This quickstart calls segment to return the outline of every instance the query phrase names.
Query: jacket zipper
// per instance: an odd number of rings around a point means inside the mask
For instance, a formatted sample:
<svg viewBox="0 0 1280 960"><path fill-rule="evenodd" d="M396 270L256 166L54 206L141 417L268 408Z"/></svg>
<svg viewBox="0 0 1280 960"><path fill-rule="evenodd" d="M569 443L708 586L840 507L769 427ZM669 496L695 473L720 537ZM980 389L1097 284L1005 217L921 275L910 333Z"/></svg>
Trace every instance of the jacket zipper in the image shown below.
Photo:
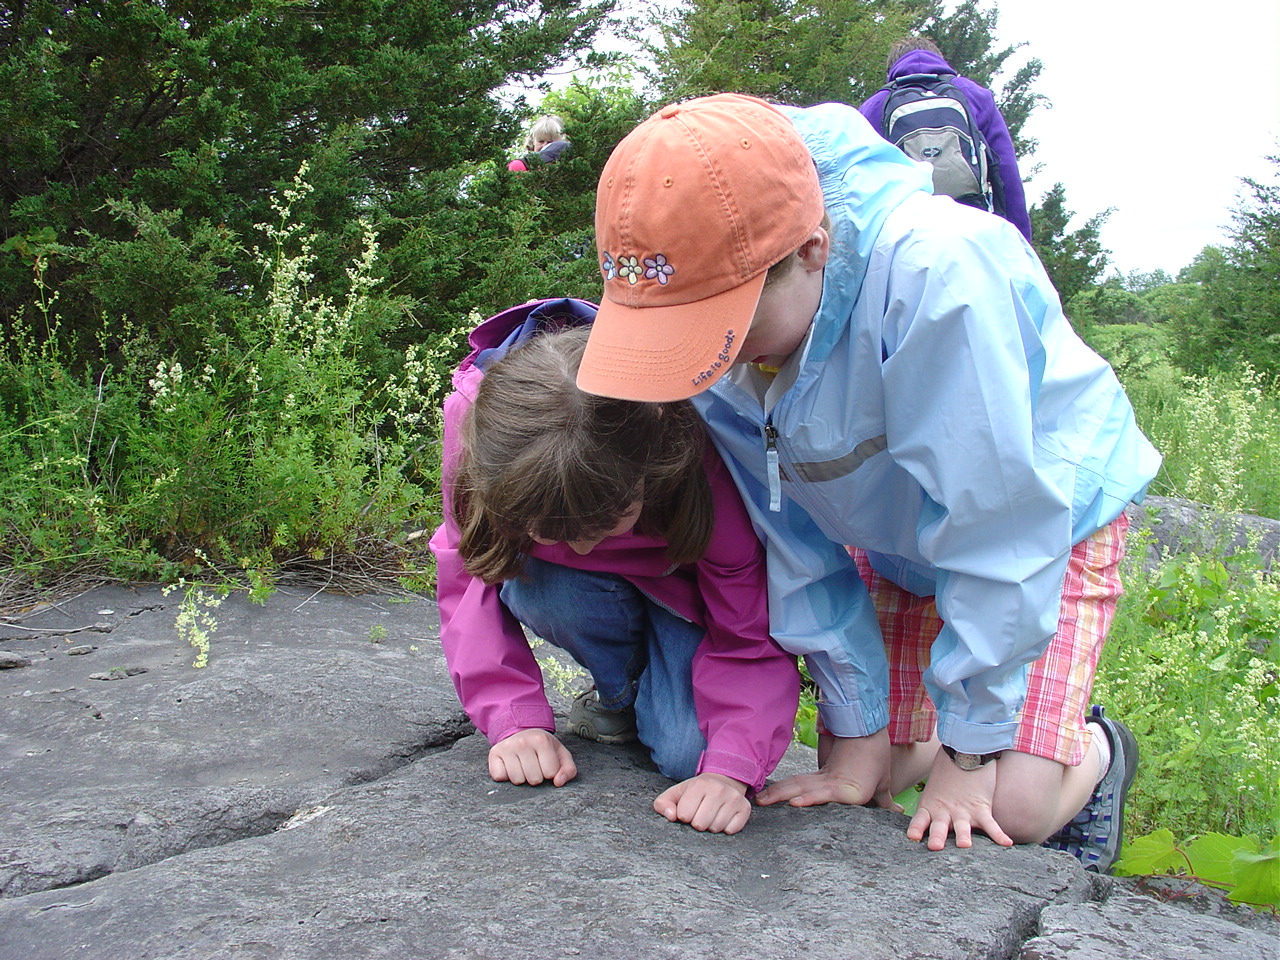
<svg viewBox="0 0 1280 960"><path fill-rule="evenodd" d="M771 414L765 421L763 428L765 443L767 466L767 473L769 492L769 508L771 512L779 512L781 508L781 481L778 449L776 443L779 434L772 423Z"/></svg>

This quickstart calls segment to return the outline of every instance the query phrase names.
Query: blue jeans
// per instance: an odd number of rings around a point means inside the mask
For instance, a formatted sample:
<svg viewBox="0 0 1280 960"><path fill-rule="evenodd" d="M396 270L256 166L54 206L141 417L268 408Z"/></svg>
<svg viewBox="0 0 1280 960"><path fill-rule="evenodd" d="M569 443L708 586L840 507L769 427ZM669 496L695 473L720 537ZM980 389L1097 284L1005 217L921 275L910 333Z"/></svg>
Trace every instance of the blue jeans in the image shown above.
<svg viewBox="0 0 1280 960"><path fill-rule="evenodd" d="M564 650L592 675L602 706L610 711L635 706L638 736L660 771L673 780L693 777L706 743L698 724L693 698L692 661L706 631L657 605L621 575L578 570L530 557L519 576L502 584L500 597L509 610L536 635Z"/></svg>

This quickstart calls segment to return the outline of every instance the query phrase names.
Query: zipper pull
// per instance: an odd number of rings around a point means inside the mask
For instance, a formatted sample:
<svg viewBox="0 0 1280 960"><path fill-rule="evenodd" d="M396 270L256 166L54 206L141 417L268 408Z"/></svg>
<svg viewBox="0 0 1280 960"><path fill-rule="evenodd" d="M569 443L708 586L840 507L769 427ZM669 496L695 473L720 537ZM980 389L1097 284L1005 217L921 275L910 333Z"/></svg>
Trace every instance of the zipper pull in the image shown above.
<svg viewBox="0 0 1280 960"><path fill-rule="evenodd" d="M769 495L769 508L771 512L779 512L781 507L781 482L778 451L776 445L778 433L771 420L765 422L764 427Z"/></svg>

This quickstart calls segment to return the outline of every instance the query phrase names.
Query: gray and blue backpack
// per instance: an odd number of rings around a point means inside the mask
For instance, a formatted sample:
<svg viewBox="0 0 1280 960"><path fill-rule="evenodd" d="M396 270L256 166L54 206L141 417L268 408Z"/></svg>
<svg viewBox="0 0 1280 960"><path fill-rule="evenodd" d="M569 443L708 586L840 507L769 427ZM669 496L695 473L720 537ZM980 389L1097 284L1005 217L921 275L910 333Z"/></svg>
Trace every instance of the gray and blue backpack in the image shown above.
<svg viewBox="0 0 1280 960"><path fill-rule="evenodd" d="M885 88L889 94L883 107L882 135L914 159L929 162L933 167L934 193L952 197L962 203L999 214L1004 212L1003 189L997 169L998 160L974 120L967 99L955 83L953 74L922 73L903 76L890 81Z"/></svg>

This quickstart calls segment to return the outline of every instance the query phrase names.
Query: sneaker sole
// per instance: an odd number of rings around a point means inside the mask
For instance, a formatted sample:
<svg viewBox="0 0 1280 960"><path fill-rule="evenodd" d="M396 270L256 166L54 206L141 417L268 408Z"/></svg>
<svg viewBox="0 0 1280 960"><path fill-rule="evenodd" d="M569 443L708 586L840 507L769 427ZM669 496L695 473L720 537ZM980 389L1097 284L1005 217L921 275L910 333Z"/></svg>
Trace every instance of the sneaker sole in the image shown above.
<svg viewBox="0 0 1280 960"><path fill-rule="evenodd" d="M613 735L598 735L586 724L570 728L571 732L579 738L609 745L619 745L634 742L638 739L635 734Z"/></svg>

